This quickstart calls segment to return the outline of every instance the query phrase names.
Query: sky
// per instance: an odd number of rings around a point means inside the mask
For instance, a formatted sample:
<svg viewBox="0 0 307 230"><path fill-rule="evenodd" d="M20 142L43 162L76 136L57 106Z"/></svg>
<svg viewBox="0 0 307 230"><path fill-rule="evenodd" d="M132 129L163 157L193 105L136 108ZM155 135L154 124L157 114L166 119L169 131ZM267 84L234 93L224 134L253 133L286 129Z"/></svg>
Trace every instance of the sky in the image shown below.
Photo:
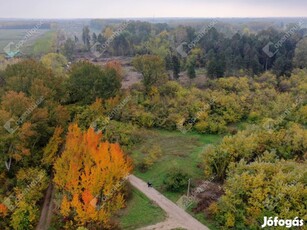
<svg viewBox="0 0 307 230"><path fill-rule="evenodd" d="M0 18L92 18L123 18L182 17L200 17L204 18L217 17L307 17L307 0L0 0Z"/></svg>

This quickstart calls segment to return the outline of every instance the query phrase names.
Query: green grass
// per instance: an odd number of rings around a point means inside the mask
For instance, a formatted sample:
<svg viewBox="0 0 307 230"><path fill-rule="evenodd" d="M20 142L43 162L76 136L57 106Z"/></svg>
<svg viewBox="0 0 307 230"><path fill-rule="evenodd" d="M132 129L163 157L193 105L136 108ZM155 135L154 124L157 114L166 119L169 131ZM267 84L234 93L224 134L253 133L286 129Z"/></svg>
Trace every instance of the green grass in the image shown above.
<svg viewBox="0 0 307 230"><path fill-rule="evenodd" d="M132 191L132 197L127 203L127 208L123 210L120 214L120 225L122 229L127 230L133 230L142 227L155 224L164 221L165 217L165 213L161 208L157 206L144 195L144 194L134 188Z"/></svg>
<svg viewBox="0 0 307 230"><path fill-rule="evenodd" d="M161 158L143 174L138 168L135 168L134 174L145 181L149 181L153 183L154 187L175 203L185 192L177 193L165 191L163 188L163 180L170 167L176 166L183 169L190 175L192 180L203 179L204 175L203 169L200 166L202 162L202 154L205 148L210 144L217 144L222 138L222 136L216 135L203 135L191 132L184 134L178 131L174 132L154 130L146 134L146 140L134 147L132 157L136 163L142 159L144 151L154 145L159 145L163 153ZM197 214L193 213L191 210L187 210L189 213L212 230L216 230L217 228L212 221L208 221L203 213Z"/></svg>
<svg viewBox="0 0 307 230"><path fill-rule="evenodd" d="M175 166L183 169L190 175L191 179L202 179L204 174L202 169L199 167L202 161L201 156L205 147L209 144L217 143L220 139L220 136L214 135L202 135L190 132L185 134L178 132L159 131L155 130L147 136L145 141L134 148L132 157L136 163L142 159L143 155L142 151L149 148L154 145L159 145L162 150L163 155L147 172L143 173L136 167L134 174L145 181L149 181L153 183L154 187L175 203L184 193L176 193L164 191L163 186L163 181L166 174L171 167Z"/></svg>
<svg viewBox="0 0 307 230"><path fill-rule="evenodd" d="M36 33L31 36L27 36L30 30L26 29L1 29L0 32L0 53L4 53L3 49L11 42L15 43L11 46L12 50L14 50L16 45L23 40L23 44L20 48L21 52L25 54L31 54L31 52L28 52L33 49L33 45L37 42L37 40L43 39L41 38L47 35L46 34L51 32L48 30L39 30L41 34L37 33Z"/></svg>
<svg viewBox="0 0 307 230"><path fill-rule="evenodd" d="M34 56L40 56L51 52L55 52L56 33L55 31L49 31L44 34L44 35L37 39L31 47L29 52Z"/></svg>

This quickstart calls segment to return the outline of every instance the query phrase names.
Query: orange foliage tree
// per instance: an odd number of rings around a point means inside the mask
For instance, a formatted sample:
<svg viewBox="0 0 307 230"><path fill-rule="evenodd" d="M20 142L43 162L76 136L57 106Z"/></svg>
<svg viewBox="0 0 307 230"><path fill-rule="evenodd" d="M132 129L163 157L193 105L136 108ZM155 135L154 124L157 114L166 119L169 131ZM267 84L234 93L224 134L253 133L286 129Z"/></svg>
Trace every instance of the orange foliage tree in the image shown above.
<svg viewBox="0 0 307 230"><path fill-rule="evenodd" d="M111 216L117 211L124 206L123 188L125 179L132 169L132 165L130 159L125 156L118 144L114 144L107 142L101 142L102 137L101 133L96 134L92 128L85 132L82 132L78 125L74 124L69 126L66 142L65 149L60 158L57 159L54 166L55 172L54 182L62 190L64 194L61 207L61 214L66 217L74 213L74 220L84 225L92 222L103 223L104 227L108 226Z"/></svg>

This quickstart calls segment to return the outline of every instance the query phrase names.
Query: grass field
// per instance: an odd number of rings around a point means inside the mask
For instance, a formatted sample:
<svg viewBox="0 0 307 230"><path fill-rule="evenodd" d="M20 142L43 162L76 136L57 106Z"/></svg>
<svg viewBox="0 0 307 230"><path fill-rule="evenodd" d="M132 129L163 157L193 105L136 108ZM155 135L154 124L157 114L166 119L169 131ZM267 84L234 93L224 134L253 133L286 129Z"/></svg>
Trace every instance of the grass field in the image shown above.
<svg viewBox="0 0 307 230"><path fill-rule="evenodd" d="M4 48L10 43L12 43L11 49L14 50L16 45L20 42L22 41L23 45L20 48L21 52L25 54L32 54L28 52L35 43L38 40L45 36L45 34L49 33L49 30L39 30L31 35L27 37L27 33L29 33L29 30L23 29L3 29L1 30L0 31L0 53L4 53Z"/></svg>
<svg viewBox="0 0 307 230"><path fill-rule="evenodd" d="M0 52L2 53L6 45L11 42L18 43L18 41L22 40L25 35L27 32L27 30L11 30L1 29L0 32Z"/></svg>
<svg viewBox="0 0 307 230"><path fill-rule="evenodd" d="M143 173L136 167L134 174L145 181L149 181L153 183L154 187L170 199L175 202L184 194L181 193L176 193L168 192L163 190L163 180L167 172L170 168L175 166L184 169L190 176L192 180L202 179L204 174L199 165L202 162L201 155L205 147L209 144L217 143L221 137L216 135L203 135L192 133L188 133L184 134L180 132L157 131L153 131L152 134L147 136L144 142L135 147L132 156L135 162L139 162L142 157L142 153L143 149L147 149L154 145L159 145L162 151L162 156L147 172Z"/></svg>
<svg viewBox="0 0 307 230"><path fill-rule="evenodd" d="M184 169L190 176L192 180L203 179L204 176L203 169L199 167L202 160L202 154L205 148L210 144L215 144L219 142L222 137L217 135L202 135L190 132L185 134L179 132L172 132L155 130L146 135L146 140L137 146L135 146L132 156L135 162L139 162L142 157L144 149L147 149L154 145L159 145L162 151L162 156L149 170L144 173L137 168L135 169L134 174L145 181L150 181L153 183L154 187L175 203L183 194L183 192L179 193L170 192L163 190L163 181L168 169L174 166ZM207 220L203 213L195 214L189 208L188 212L201 222L213 230L217 229L211 221Z"/></svg>
<svg viewBox="0 0 307 230"><path fill-rule="evenodd" d="M34 56L40 56L48 53L55 52L56 52L56 32L54 31L48 31L34 42L33 46L31 46L29 53Z"/></svg>
<svg viewBox="0 0 307 230"><path fill-rule="evenodd" d="M166 218L165 214L161 208L157 206L151 201L142 193L135 189L132 189L132 197L127 203L127 208L121 211L120 216L120 225L122 229L127 230L134 230L138 228L150 225L161 222Z"/></svg>

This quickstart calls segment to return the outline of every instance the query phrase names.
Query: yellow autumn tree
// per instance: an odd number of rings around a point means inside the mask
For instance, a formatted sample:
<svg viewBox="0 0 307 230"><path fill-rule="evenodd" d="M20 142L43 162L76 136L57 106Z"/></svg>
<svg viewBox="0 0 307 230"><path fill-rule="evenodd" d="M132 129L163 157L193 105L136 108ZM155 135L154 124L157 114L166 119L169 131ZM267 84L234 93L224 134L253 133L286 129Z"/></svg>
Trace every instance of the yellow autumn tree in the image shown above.
<svg viewBox="0 0 307 230"><path fill-rule="evenodd" d="M54 181L58 187L65 195L63 200L61 213L66 217L70 214L74 214L74 220L83 225L90 223L102 223L103 227L107 227L110 221L111 216L117 211L124 206L123 188L125 179L132 169L131 162L124 154L118 144L114 144L107 142L101 142L102 137L101 133L96 134L92 128L85 132L82 132L78 125L74 124L69 127L66 139L65 149L60 158L57 159L54 166L55 172Z"/></svg>
<svg viewBox="0 0 307 230"><path fill-rule="evenodd" d="M61 127L57 127L54 132L54 133L46 147L44 149L44 155L42 161L42 163L48 165L52 165L55 161L57 154L59 151L59 149L63 141L61 137L63 130Z"/></svg>

